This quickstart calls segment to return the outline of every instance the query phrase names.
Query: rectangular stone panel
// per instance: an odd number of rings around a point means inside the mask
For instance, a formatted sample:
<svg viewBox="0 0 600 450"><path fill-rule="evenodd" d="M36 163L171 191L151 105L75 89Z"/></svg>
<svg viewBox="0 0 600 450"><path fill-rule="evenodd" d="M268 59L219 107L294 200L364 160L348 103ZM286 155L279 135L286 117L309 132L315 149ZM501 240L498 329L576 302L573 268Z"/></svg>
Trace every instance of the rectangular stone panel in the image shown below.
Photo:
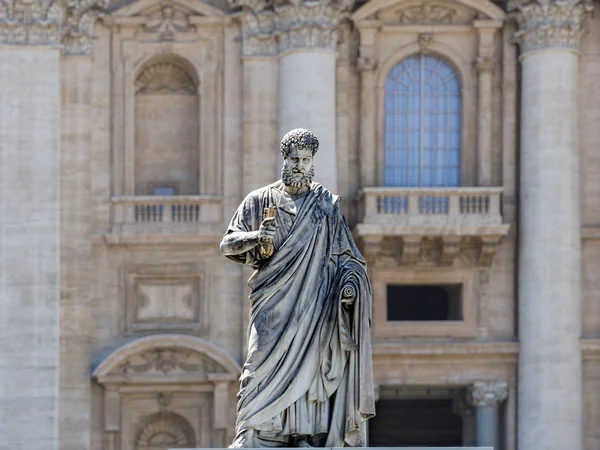
<svg viewBox="0 0 600 450"><path fill-rule="evenodd" d="M128 267L124 268L126 319L127 331L140 331L154 329L183 329L202 330L206 328L208 315L205 297L205 276L203 271L191 266L140 266Z"/></svg>

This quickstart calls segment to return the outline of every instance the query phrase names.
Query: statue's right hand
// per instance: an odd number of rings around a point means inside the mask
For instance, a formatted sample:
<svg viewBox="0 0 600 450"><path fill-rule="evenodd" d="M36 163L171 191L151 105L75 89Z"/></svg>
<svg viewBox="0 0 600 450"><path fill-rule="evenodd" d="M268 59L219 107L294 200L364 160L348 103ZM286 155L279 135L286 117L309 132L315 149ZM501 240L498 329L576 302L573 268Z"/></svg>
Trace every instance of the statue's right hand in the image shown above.
<svg viewBox="0 0 600 450"><path fill-rule="evenodd" d="M258 231L259 235L259 239L262 243L266 241L268 242L272 241L275 235L277 228L275 224L275 217L267 218L263 220L260 226Z"/></svg>

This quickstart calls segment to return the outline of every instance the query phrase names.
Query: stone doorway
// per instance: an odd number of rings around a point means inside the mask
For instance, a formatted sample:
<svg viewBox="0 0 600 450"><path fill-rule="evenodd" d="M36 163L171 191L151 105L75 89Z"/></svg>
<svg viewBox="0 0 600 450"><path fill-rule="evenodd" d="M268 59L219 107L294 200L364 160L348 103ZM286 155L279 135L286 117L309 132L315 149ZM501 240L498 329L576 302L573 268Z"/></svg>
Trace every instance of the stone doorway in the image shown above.
<svg viewBox="0 0 600 450"><path fill-rule="evenodd" d="M419 392L408 390L382 387L380 399L376 403L376 417L369 421L369 447L391 447L414 446L443 447L462 446L465 441L463 434L464 430L463 418L458 413L456 406L455 393L448 389L440 390L431 390L427 389Z"/></svg>

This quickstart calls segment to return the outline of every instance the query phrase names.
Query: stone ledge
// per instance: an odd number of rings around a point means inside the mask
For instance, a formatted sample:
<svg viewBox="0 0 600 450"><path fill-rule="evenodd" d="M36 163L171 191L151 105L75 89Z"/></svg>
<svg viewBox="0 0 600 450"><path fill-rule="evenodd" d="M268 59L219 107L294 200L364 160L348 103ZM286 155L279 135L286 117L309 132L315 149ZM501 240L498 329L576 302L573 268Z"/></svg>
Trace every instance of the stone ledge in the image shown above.
<svg viewBox="0 0 600 450"><path fill-rule="evenodd" d="M493 447L387 447L387 449L392 450L493 450ZM177 449L168 449L171 450L216 450L214 449L192 448L181 448ZM290 450L293 448L288 448L280 447L281 450ZM339 448L333 447L328 447L325 449L332 450ZM363 447L367 449L371 448L375 449L377 447ZM218 449L221 450L227 450L225 449Z"/></svg>
<svg viewBox="0 0 600 450"><path fill-rule="evenodd" d="M373 356L455 356L510 355L517 356L519 351L519 343L516 341L480 343L461 343L429 342L425 343L413 342L402 343L393 341L381 342L374 341L372 345L373 349Z"/></svg>

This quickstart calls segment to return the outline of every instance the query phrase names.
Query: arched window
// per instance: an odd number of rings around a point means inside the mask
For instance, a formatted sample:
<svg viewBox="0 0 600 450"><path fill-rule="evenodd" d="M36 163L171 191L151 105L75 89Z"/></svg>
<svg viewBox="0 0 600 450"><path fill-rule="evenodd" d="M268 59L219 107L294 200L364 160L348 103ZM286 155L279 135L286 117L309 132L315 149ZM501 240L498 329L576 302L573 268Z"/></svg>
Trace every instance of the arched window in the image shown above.
<svg viewBox="0 0 600 450"><path fill-rule="evenodd" d="M460 185L461 108L461 90L460 81L454 69L445 60L431 55L419 54L408 57L392 68L386 79L385 92L384 185L398 187L440 187Z"/></svg>

